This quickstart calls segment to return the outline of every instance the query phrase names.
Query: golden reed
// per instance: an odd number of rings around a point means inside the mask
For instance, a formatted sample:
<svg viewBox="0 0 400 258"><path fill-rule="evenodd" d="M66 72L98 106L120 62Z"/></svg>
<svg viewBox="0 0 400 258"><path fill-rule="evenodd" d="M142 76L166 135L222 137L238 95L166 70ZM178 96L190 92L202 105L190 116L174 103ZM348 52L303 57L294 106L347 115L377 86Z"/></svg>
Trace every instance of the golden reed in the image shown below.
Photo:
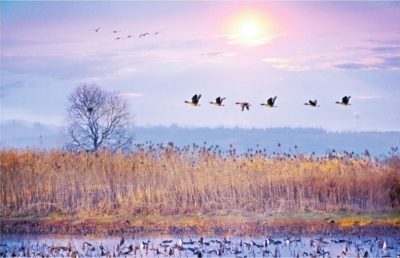
<svg viewBox="0 0 400 258"><path fill-rule="evenodd" d="M384 162L379 162L368 157L353 157L349 154L343 156L319 157L312 155L299 155L279 154L268 157L262 150L252 151L238 155L231 149L222 155L217 145L209 147L195 145L178 148L171 143L166 146L149 143L145 145L136 145L136 150L130 154L112 153L105 150L94 153L78 153L59 150L19 149L0 149L1 175L1 215L14 217L34 215L43 216L54 214L65 216L73 215L96 216L121 215L125 216L144 215L204 214L215 215L254 214L267 214L283 212L301 213L318 211L327 212L342 210L362 210L385 209L400 204L400 161L398 155L393 155Z"/></svg>

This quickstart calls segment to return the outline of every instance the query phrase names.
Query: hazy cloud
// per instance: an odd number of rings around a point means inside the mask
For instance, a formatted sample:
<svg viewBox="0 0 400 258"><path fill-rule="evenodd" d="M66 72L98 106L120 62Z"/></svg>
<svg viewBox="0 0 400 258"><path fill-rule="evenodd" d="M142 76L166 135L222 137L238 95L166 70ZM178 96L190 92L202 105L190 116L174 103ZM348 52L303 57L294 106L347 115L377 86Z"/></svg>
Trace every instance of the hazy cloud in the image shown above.
<svg viewBox="0 0 400 258"><path fill-rule="evenodd" d="M124 93L118 94L118 97L123 98L134 98L143 96L145 94L136 93L132 92L130 93Z"/></svg>
<svg viewBox="0 0 400 258"><path fill-rule="evenodd" d="M280 35L264 35L256 36L253 38L248 38L241 36L243 35L236 34L234 35L229 35L228 38L228 44L231 45L235 45L254 46L263 45L269 43L270 43Z"/></svg>
<svg viewBox="0 0 400 258"><path fill-rule="evenodd" d="M371 99L376 99L384 97L382 96L356 96L353 98L358 99L364 100Z"/></svg>
<svg viewBox="0 0 400 258"><path fill-rule="evenodd" d="M364 70L375 70L379 69L386 70L399 70L400 68L400 56L395 56L391 57L377 57L378 60L374 62L369 61L353 62L344 62L336 64L333 65L333 67L340 69Z"/></svg>

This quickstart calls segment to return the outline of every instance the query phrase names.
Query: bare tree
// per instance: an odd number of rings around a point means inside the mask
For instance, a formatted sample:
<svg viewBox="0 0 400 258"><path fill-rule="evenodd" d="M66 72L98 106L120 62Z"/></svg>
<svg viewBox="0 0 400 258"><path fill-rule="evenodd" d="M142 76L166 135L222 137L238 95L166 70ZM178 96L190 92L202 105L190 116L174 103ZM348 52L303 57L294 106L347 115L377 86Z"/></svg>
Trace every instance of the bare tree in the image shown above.
<svg viewBox="0 0 400 258"><path fill-rule="evenodd" d="M105 147L114 151L120 148L127 149L132 143L134 136L130 128L133 123L133 117L129 111L129 106L127 100L119 97L117 92L108 91L101 88L95 84L84 84L77 87L68 98L69 104L67 111L67 140L65 146L68 150L78 150L95 151L100 148Z"/></svg>

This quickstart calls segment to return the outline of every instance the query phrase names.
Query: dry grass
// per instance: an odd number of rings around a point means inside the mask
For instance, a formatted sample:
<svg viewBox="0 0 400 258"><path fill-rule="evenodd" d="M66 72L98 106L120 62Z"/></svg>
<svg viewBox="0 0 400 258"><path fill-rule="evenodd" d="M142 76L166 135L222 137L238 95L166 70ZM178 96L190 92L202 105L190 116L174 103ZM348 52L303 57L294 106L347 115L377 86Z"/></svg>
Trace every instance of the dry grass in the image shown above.
<svg viewBox="0 0 400 258"><path fill-rule="evenodd" d="M43 216L54 214L65 216L75 215L90 216L131 216L142 215L165 216L178 214L189 215L209 215L222 216L240 214L266 214L288 212L294 213L315 212L330 212L342 210L362 210L385 209L399 204L400 196L400 160L397 154L382 163L368 158L356 158L349 155L342 157L321 157L301 155L293 156L282 154L267 157L262 150L252 151L237 156L232 148L227 154L222 154L217 147L202 147L194 145L181 148L174 147L172 143L167 146L149 144L145 145L137 145L137 151L127 154L100 151L94 154L66 152L59 150L50 151L26 149L22 150L8 149L0 150L1 172L1 216L14 217L34 215Z"/></svg>

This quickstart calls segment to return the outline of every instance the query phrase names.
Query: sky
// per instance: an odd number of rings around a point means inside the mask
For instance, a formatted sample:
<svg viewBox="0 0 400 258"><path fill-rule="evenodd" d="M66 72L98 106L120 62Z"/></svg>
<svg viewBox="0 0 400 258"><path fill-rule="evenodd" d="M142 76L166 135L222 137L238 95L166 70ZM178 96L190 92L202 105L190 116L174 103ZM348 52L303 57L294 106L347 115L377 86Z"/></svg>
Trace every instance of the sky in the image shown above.
<svg viewBox="0 0 400 258"><path fill-rule="evenodd" d="M137 126L176 125L186 127L241 127L245 128L304 127L322 128L331 131L400 131L400 2L243 2L239 1L205 2L92 2L7 2L1 1L1 123L17 120L55 126L64 126L68 102L67 98L78 85L94 83L103 88L115 91L128 100ZM186 104L194 94L201 94L200 106L194 107ZM260 104L276 96L275 108L266 108ZM225 98L223 108L209 104L219 96ZM336 104L344 96L351 96L349 107ZM236 102L250 102L250 111L242 111ZM311 108L303 103L316 99L321 107Z"/></svg>

